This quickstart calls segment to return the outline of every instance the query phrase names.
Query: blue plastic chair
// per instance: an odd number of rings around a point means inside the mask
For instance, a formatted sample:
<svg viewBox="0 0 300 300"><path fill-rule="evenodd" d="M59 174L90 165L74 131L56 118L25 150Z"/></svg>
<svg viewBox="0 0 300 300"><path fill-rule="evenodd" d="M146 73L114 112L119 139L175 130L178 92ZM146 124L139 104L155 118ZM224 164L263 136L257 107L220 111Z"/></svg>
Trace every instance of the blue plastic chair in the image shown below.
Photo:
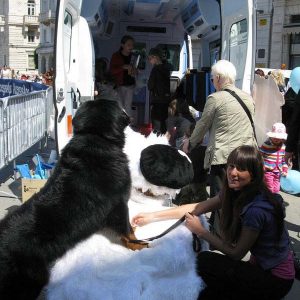
<svg viewBox="0 0 300 300"><path fill-rule="evenodd" d="M28 164L23 164L19 165L16 165L16 171L18 171L19 172L21 177L24 178L32 179L33 178L30 172L30 170Z"/></svg>

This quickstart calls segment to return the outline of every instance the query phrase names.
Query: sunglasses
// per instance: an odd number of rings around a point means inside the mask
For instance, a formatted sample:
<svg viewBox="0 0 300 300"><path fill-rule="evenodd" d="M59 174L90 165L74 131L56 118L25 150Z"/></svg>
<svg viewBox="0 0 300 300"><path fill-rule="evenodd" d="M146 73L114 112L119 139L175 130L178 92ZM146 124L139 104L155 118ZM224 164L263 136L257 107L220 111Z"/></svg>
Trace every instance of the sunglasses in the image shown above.
<svg viewBox="0 0 300 300"><path fill-rule="evenodd" d="M212 75L210 79L213 84L213 82L215 77L217 77L218 80L219 75L214 75L213 77Z"/></svg>

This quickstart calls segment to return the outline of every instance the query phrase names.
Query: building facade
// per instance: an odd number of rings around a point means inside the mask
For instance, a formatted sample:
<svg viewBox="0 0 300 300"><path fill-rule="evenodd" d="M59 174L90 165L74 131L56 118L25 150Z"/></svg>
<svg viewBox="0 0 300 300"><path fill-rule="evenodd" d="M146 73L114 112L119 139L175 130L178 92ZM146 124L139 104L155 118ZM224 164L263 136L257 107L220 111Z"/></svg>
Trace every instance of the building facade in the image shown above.
<svg viewBox="0 0 300 300"><path fill-rule="evenodd" d="M257 0L257 37L256 60L256 67L275 68L281 68L282 64L285 64L287 69L292 69L300 65L300 0Z"/></svg>
<svg viewBox="0 0 300 300"><path fill-rule="evenodd" d="M25 72L37 69L36 68L36 60L37 62L35 51L40 42L39 16L40 10L40 0L0 0L0 66L6 65L15 70L16 71Z"/></svg>
<svg viewBox="0 0 300 300"><path fill-rule="evenodd" d="M41 0L41 7L39 19L40 23L40 31L41 33L40 44L38 48L37 47L39 72L44 73L54 67L54 47L55 25L55 21L57 0Z"/></svg>

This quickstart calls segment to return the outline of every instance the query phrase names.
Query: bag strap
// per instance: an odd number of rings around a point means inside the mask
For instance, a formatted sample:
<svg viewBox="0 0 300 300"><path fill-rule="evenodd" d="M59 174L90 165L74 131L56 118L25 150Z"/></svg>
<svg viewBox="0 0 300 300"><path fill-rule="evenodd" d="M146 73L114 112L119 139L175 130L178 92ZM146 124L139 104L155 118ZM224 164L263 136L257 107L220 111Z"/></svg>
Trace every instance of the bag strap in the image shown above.
<svg viewBox="0 0 300 300"><path fill-rule="evenodd" d="M250 112L247 106L246 105L237 94L233 91L228 89L224 89L224 91L226 91L232 95L233 97L237 99L237 100L240 104L244 110L248 117L250 121L251 125L253 129L254 135L255 140L257 141L255 129L253 120Z"/></svg>

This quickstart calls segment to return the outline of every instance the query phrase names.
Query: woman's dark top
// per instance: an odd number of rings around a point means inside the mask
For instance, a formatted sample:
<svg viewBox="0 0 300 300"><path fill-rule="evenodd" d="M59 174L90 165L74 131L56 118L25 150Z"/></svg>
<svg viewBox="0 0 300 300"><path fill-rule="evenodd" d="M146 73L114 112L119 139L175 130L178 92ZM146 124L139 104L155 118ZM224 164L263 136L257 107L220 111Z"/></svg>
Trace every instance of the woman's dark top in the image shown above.
<svg viewBox="0 0 300 300"><path fill-rule="evenodd" d="M150 93L150 102L151 104L160 103L168 104L170 101L170 73L169 68L166 64L162 63L163 64L156 65L152 68L148 82L148 89Z"/></svg>

